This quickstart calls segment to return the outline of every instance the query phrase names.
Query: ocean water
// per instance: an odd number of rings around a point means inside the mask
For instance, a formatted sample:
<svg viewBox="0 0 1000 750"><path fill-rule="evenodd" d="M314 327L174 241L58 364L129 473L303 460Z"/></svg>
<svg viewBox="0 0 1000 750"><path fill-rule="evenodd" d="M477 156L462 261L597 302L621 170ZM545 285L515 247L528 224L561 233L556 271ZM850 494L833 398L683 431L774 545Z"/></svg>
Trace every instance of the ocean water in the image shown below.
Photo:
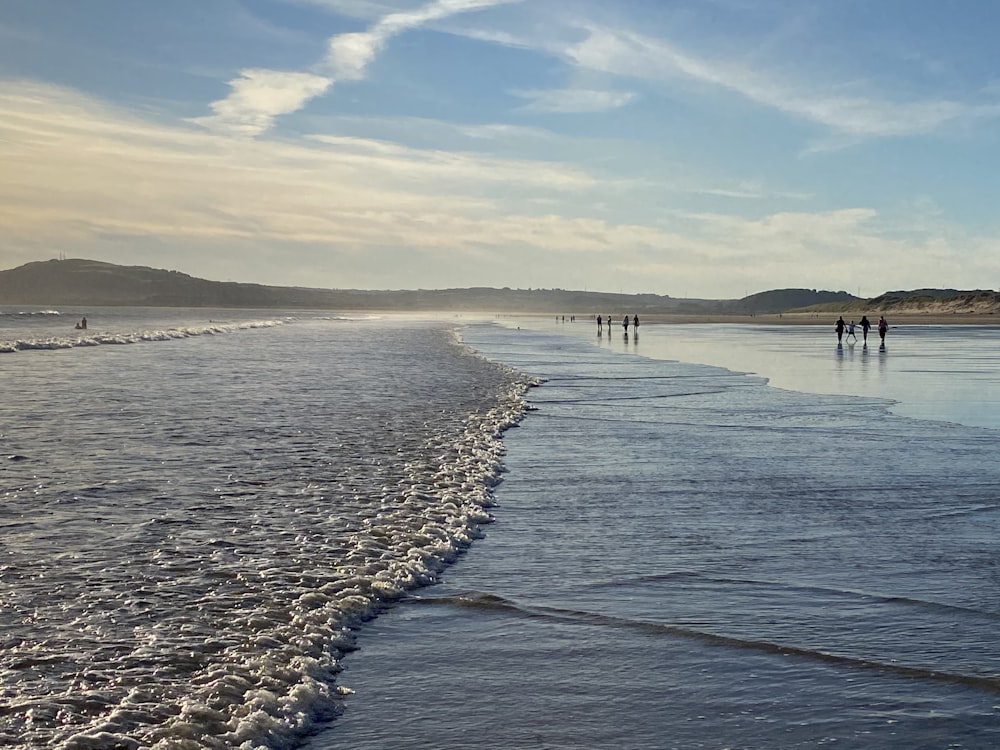
<svg viewBox="0 0 1000 750"><path fill-rule="evenodd" d="M518 320L519 331L481 325L464 331L464 339L481 353L546 381L527 395L533 411L505 437L507 474L496 492L496 522L435 588L421 590L367 628L341 679L355 691L342 718L307 745L311 750L397 748L992 748L1000 746L1000 488L995 429L896 415L900 404L868 394L896 392L919 410L929 394L961 381L969 368L995 393L999 371L982 366L1000 347L996 329L891 331L885 350L837 349L823 328L647 326L627 343L618 331L597 339L589 326ZM670 360L671 353L752 366L747 355L763 345L770 351L758 357L785 387L728 369ZM977 406L962 383L950 399L938 392L939 411L971 413ZM819 394L792 389L794 379L813 390L833 381L840 392ZM941 337L956 344L940 350Z"/></svg>
<svg viewBox="0 0 1000 750"><path fill-rule="evenodd" d="M8 350L0 359L0 745L30 748L293 748L317 723L335 717L346 691L337 688L342 655L353 648L353 629L408 590L432 581L481 532L501 466L500 432L521 416L522 379L458 346L451 324L200 311L94 310L87 333L73 330L76 315L8 315L3 324Z"/></svg>
<svg viewBox="0 0 1000 750"><path fill-rule="evenodd" d="M995 410L1000 334L994 329L892 329L885 349L836 346L827 327L643 326L640 340L542 320L434 320L211 311L92 310L86 338L71 330L78 311L29 315L0 316L0 370L0 640L0 743L22 747L289 748L991 748L1000 746L1000 516Z"/></svg>

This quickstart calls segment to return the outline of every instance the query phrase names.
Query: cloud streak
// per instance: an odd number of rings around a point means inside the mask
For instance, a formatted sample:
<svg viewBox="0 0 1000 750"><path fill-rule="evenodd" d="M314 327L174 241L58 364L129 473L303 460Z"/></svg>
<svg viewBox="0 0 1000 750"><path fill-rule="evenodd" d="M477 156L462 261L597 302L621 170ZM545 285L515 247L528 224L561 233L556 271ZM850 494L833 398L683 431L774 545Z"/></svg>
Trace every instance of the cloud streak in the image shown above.
<svg viewBox="0 0 1000 750"><path fill-rule="evenodd" d="M234 151L230 137L151 123L59 88L29 84L0 85L0 107L7 115L0 124L0 157L6 165L0 187L0 228L6 237L45 237L54 242L113 234L224 241L254 238L289 243L324 243L344 249L388 245L460 248L470 244L497 246L508 240L568 249L580 233L580 220L508 214L491 191L508 192L515 184L524 203L592 189L597 181L578 168L557 163L498 158L474 153L415 149L368 139L318 136L301 143L250 141Z"/></svg>
<svg viewBox="0 0 1000 750"><path fill-rule="evenodd" d="M515 90L510 93L530 101L525 110L536 112L561 113L594 113L607 111L624 107L634 100L636 95L632 92L613 91L578 88L571 89L529 90Z"/></svg>
<svg viewBox="0 0 1000 750"><path fill-rule="evenodd" d="M840 134L859 137L884 137L934 133L950 123L964 120L1000 117L1000 106L993 102L978 104L939 98L911 101L882 99L862 94L842 93L834 86L794 84L742 64L690 54L666 40L647 36L631 31L588 25L585 39L565 47L561 53L571 64L589 71L665 83L686 81L735 93L755 103L825 127Z"/></svg>
<svg viewBox="0 0 1000 750"><path fill-rule="evenodd" d="M519 0L435 0L415 10L386 14L366 31L340 34L329 38L325 57L312 72L274 70L255 68L241 70L239 76L229 82L230 92L226 97L211 104L212 115L194 119L195 123L214 130L250 137L258 136L272 128L277 117L298 111L312 100L328 92L335 84L364 80L370 65L393 37L426 24L455 15L523 1Z"/></svg>
<svg viewBox="0 0 1000 750"><path fill-rule="evenodd" d="M328 53L325 64L337 80L361 80L368 66L390 39L405 32L454 15L488 9L494 7L522 2L524 0L436 0L414 10L388 14L375 23L368 31L344 34L333 37L328 44Z"/></svg>
<svg viewBox="0 0 1000 750"><path fill-rule="evenodd" d="M208 131L153 123L58 87L0 82L0 162L0 229L8 262L19 248L72 249L112 260L135 261L132 248L144 241L175 247L167 265L197 273L224 248L248 280L318 286L345 286L336 271L351 258L353 286L369 278L372 285L472 286L484 284L563 287L589 263L624 288L708 296L740 295L749 287L850 285L851 268L877 258L899 284L925 287L942 272L957 285L1000 273L995 253L962 260L952 241L931 229L906 239L888 232L876 211L862 207L820 212L775 213L752 219L721 213L679 213L618 221L581 212L579 206L600 197L603 183L577 167L553 162L507 159L476 153L409 148L392 142L319 136L297 143L263 139L247 141L234 150L232 138ZM251 248L298 248L316 258L316 265L297 263L279 270L255 263ZM996 249L997 239L970 237L966 245ZM408 263L417 269L403 280L387 270ZM107 254L117 244L122 247L122 257ZM475 256L477 264L462 264L461 259Z"/></svg>

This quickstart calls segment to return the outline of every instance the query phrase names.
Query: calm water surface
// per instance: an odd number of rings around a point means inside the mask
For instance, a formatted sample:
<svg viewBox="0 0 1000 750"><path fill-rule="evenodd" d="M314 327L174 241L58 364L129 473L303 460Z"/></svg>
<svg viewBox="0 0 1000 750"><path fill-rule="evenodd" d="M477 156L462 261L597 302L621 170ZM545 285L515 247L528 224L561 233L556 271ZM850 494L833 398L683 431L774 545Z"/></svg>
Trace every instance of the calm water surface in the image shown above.
<svg viewBox="0 0 1000 750"><path fill-rule="evenodd" d="M373 625L342 678L357 691L344 717L309 747L714 748L992 748L1000 744L1000 649L995 635L1000 619L1000 507L994 430L896 416L891 402L866 397L867 391L822 395L769 387L764 380L721 369L646 357L691 346L728 358L736 342L769 332L705 329L643 328L639 344L542 322L532 330L471 329L465 339L488 355L547 380L528 395L535 410L506 439L508 473L497 491L497 523L442 581ZM857 350L856 361L800 331L780 349L769 353L769 375L789 362L839 382L869 383ZM904 360L902 337L888 341L884 371L891 387L895 362ZM921 369L946 372L947 356Z"/></svg>
<svg viewBox="0 0 1000 750"><path fill-rule="evenodd" d="M711 364L764 376L772 386L796 391L893 399L892 412L896 414L1000 429L1000 326L892 326L883 347L873 332L869 346L854 341L838 346L831 325L749 326L736 324L694 325L641 325L639 339L632 335L627 343L618 329L599 338L585 324L559 328L590 337L599 345L617 351L628 351L650 357Z"/></svg>

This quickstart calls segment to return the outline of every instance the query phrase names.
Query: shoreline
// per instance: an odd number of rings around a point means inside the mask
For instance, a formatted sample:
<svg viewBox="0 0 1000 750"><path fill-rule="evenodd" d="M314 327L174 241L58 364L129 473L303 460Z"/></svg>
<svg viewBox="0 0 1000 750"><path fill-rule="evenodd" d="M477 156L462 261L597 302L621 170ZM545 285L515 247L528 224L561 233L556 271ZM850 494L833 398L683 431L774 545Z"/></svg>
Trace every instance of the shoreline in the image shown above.
<svg viewBox="0 0 1000 750"><path fill-rule="evenodd" d="M720 314L652 314L640 315L640 325L681 324L745 324L768 325L808 325L833 326L841 314L848 323L853 319L857 325L864 313L852 314L835 312L831 313L783 313L746 315ZM880 315L885 315L891 326L932 325L1000 326L1000 316L992 313L978 313L903 312L899 313L873 313L869 316L874 328ZM515 313L501 316L513 318L534 318L547 317L551 319L552 314L538 313ZM596 315L577 315L574 324L596 325ZM612 316L612 327L620 327L620 318ZM568 313L566 323L570 323Z"/></svg>
<svg viewBox="0 0 1000 750"><path fill-rule="evenodd" d="M678 315L648 316L648 320L640 319L640 323L671 323L675 324L720 323L770 325L810 325L833 326L841 313L786 313L782 314L750 315L726 315L704 316ZM902 313L895 314L878 313L868 316L874 328L877 324L879 315L884 315L891 326L931 325L1000 326L1000 317L990 314ZM846 323L850 323L852 319L857 325L865 312L852 316L843 314Z"/></svg>

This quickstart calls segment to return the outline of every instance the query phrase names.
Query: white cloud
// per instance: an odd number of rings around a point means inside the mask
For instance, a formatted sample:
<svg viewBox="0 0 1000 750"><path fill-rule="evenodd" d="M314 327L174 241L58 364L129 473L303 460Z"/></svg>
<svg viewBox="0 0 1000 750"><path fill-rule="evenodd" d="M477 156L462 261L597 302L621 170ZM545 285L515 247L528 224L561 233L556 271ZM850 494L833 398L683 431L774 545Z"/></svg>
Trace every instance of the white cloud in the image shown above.
<svg viewBox="0 0 1000 750"><path fill-rule="evenodd" d="M287 242L330 243L345 247L394 243L458 248L467 243L498 242L517 233L520 216L508 214L494 193L515 190L522 201L590 189L597 181L578 168L556 163L500 158L474 153L415 149L384 141L320 136L299 144L254 139L234 148L232 138L208 132L150 123L62 89L47 86L0 84L0 158L6 166L0 177L0 231L6 237L92 238L106 232L182 240L198 238L223 242L253 237ZM558 218L544 221L551 231L527 233L559 247Z"/></svg>
<svg viewBox="0 0 1000 750"><path fill-rule="evenodd" d="M296 111L312 99L326 92L333 83L332 79L307 73L279 71L262 69L248 69L241 71L240 77L231 82L231 92L227 98L215 102L211 105L214 115L194 121L214 129L223 129L245 136L255 136L269 129L277 116Z"/></svg>
<svg viewBox="0 0 1000 750"><path fill-rule="evenodd" d="M489 140L508 138L520 138L532 140L551 140L559 137L552 132L533 127L512 125L504 123L492 123L473 125L464 125L447 123L448 127L463 135L471 138Z"/></svg>
<svg viewBox="0 0 1000 750"><path fill-rule="evenodd" d="M215 256L231 259L216 265L227 279L238 262L240 280L323 286L471 286L481 284L567 287L569 278L591 288L605 288L610 277L615 287L697 296L740 296L747 290L794 286L853 289L874 273L888 287L971 286L1000 273L997 238L953 236L942 230L943 220L919 233L889 227L879 213L864 207L818 212L780 212L752 219L723 213L671 213L627 220L587 215L612 187L577 167L555 162L507 159L479 153L410 148L390 141L320 136L298 143L260 139L240 141L207 130L156 124L61 88L0 81L0 238L0 265L26 261L25 247L46 259L59 249L120 262L136 262L131 249L148 243L171 248L167 265L199 276ZM346 280L339 275L349 257L352 271ZM306 256L314 262L287 261Z"/></svg>
<svg viewBox="0 0 1000 750"><path fill-rule="evenodd" d="M931 133L950 123L964 119L1000 116L1000 107L994 103L975 104L943 99L893 101L859 93L843 93L835 86L818 84L814 81L795 83L749 67L745 64L699 57L684 51L667 41L632 32L590 25L585 40L565 47L562 54L574 65L593 71L662 82L688 81L734 92L754 102L821 125L848 136L894 136Z"/></svg>
<svg viewBox="0 0 1000 750"><path fill-rule="evenodd" d="M476 183L515 183L525 187L536 187L548 190L581 190L597 186L598 180L579 169L568 165L523 159L500 158L478 153L429 149L416 149L389 142L351 137L317 135L310 137L313 141L333 147L329 154L342 162L356 162L377 174L394 175L397 180L431 181L440 186L445 181L465 181L467 191Z"/></svg>
<svg viewBox="0 0 1000 750"><path fill-rule="evenodd" d="M363 79L367 68L385 43L385 37L369 32L357 32L339 35L329 40L326 66L337 80L346 81L354 81Z"/></svg>
<svg viewBox="0 0 1000 750"><path fill-rule="evenodd" d="M242 70L239 77L229 82L231 90L227 97L210 104L213 115L192 120L214 130L225 130L245 136L257 136L271 128L277 117L297 111L311 100L324 94L337 82L364 80L369 66L391 38L408 30L454 15L522 1L518 0L435 0L417 9L389 13L376 22L368 31L340 34L329 39L325 60L319 66L319 73L271 70L251 68Z"/></svg>
<svg viewBox="0 0 1000 750"><path fill-rule="evenodd" d="M529 111L559 113L592 113L606 111L623 107L635 99L635 93L578 88L569 88L567 89L533 90L516 90L510 93L528 100L530 104L526 107Z"/></svg>
<svg viewBox="0 0 1000 750"><path fill-rule="evenodd" d="M524 0L436 0L413 10L393 12L384 16L367 31L344 34L331 38L328 45L327 68L341 80L359 80L364 77L366 69L378 53L392 37L453 15L519 2Z"/></svg>

